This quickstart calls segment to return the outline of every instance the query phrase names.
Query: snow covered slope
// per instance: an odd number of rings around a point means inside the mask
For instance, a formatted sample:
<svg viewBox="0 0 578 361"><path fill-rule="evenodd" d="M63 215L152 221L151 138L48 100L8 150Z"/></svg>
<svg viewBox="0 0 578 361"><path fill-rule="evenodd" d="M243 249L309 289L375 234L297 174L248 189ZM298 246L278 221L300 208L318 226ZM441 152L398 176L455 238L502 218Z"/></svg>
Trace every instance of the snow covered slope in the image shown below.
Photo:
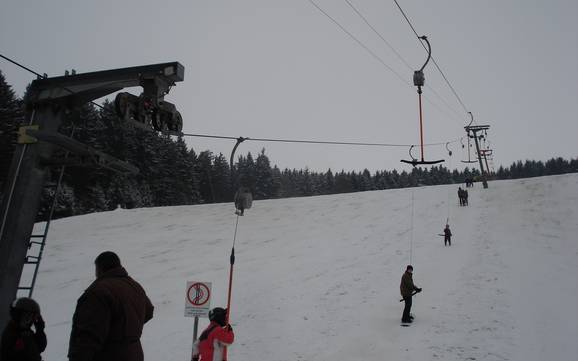
<svg viewBox="0 0 578 361"><path fill-rule="evenodd" d="M478 183L470 193L470 207L457 206L457 185L254 202L253 208L240 218L237 236L232 321L237 338L228 358L232 361L441 360L578 360L578 174L511 181L494 181L484 191ZM155 318L145 326L143 338L146 360L189 360L193 321L183 316L186 281L213 281L213 306L225 306L230 254L236 217L231 204L220 204L114 211L64 219L53 223L35 294L45 312L49 345L43 357L49 361L66 359L71 318L78 297L94 278L93 260L103 249L117 251L129 273L144 285L155 306ZM399 327L403 304L399 302L399 280L410 259L414 266L414 282L425 290L414 298L415 323L407 328ZM454 236L451 247L445 247L440 236L448 216ZM412 192L414 200L412 229Z"/></svg>

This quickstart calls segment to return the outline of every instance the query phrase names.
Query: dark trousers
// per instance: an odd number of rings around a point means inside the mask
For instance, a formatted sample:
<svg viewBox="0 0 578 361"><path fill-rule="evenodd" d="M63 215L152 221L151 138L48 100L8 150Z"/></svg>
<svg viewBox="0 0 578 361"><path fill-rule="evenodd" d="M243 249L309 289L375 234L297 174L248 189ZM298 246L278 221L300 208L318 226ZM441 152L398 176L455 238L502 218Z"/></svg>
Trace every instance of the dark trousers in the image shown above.
<svg viewBox="0 0 578 361"><path fill-rule="evenodd" d="M451 246L451 236L445 236L444 241L444 245L447 245L449 242L449 246Z"/></svg>
<svg viewBox="0 0 578 361"><path fill-rule="evenodd" d="M402 317L402 321L409 321L410 319L410 313L412 305L412 296L408 296L410 297L405 297L403 298L405 303L405 305Z"/></svg>

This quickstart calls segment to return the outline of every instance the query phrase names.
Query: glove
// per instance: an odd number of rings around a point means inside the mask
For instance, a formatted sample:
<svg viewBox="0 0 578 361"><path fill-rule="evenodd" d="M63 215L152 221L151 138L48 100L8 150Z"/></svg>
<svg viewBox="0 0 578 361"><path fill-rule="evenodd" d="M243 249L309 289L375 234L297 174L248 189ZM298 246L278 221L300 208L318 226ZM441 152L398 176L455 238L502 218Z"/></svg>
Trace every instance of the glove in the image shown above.
<svg viewBox="0 0 578 361"><path fill-rule="evenodd" d="M226 330L228 331L232 331L232 326L229 324L228 323L225 327Z"/></svg>
<svg viewBox="0 0 578 361"><path fill-rule="evenodd" d="M199 361L199 356L193 356L192 359L192 361Z"/></svg>
<svg viewBox="0 0 578 361"><path fill-rule="evenodd" d="M416 291L418 293L420 293L422 290L422 288L417 288Z"/></svg>
<svg viewBox="0 0 578 361"><path fill-rule="evenodd" d="M45 328L45 323L41 315L38 315L38 316L34 322L35 329L38 331L43 331Z"/></svg>

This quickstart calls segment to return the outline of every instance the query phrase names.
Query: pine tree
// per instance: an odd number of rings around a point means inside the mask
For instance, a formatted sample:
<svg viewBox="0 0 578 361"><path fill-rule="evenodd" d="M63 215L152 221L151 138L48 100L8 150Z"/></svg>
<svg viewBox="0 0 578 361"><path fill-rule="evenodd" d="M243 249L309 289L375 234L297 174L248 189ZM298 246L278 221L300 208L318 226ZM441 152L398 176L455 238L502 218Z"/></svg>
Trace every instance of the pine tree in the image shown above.
<svg viewBox="0 0 578 361"><path fill-rule="evenodd" d="M269 158L265 154L265 149L263 148L258 156L256 160L255 167L255 191L254 195L255 199L265 199L272 198L275 194L272 170L270 164Z"/></svg>
<svg viewBox="0 0 578 361"><path fill-rule="evenodd" d="M223 154L219 153L213 160L212 173L212 183L215 196L215 202L219 202L232 201L234 192L233 192L231 184L231 176L229 164L227 160Z"/></svg>
<svg viewBox="0 0 578 361"><path fill-rule="evenodd" d="M11 86L8 85L2 72L0 70L0 190L8 175L10 166L14 152L17 137L16 133L23 120L24 115L22 101L17 98Z"/></svg>

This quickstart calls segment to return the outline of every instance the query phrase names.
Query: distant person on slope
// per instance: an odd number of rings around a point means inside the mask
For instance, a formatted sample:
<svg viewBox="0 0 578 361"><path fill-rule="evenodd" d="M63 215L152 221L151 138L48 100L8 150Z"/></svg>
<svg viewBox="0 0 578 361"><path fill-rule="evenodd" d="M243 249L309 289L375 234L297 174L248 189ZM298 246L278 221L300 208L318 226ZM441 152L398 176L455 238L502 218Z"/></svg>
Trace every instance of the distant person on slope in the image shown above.
<svg viewBox="0 0 578 361"><path fill-rule="evenodd" d="M403 298L405 305L402 317L402 323L411 323L414 317L409 313L411 312L413 291L417 293L421 292L423 290L414 285L412 276L413 272L413 267L410 265L408 265L401 279L400 289L401 295Z"/></svg>
<svg viewBox="0 0 578 361"><path fill-rule="evenodd" d="M463 191L461 187L459 187L458 190L459 205L462 206L464 205L463 200Z"/></svg>
<svg viewBox="0 0 578 361"><path fill-rule="evenodd" d="M244 215L244 210L251 207L252 200L252 196L249 188L245 186L241 186L235 194L234 199L236 209L235 214L242 216Z"/></svg>
<svg viewBox="0 0 578 361"><path fill-rule="evenodd" d="M194 345L193 352L193 361L223 361L223 355L224 347L233 343L234 339L234 333L230 324L226 323L227 315L227 311L221 307L216 307L209 312L209 317L210 323L206 329L201 334L199 338Z"/></svg>
<svg viewBox="0 0 578 361"><path fill-rule="evenodd" d="M463 192L463 199L464 199L463 201L465 206L466 206L470 205L468 203L468 192L469 191L465 190Z"/></svg>
<svg viewBox="0 0 578 361"><path fill-rule="evenodd" d="M72 323L68 355L69 361L143 361L144 357L140 339L144 324L153 317L153 306L141 285L130 277L122 266L119 258L115 253L108 251L100 254L95 260L96 280L89 286L78 300Z"/></svg>
<svg viewBox="0 0 578 361"><path fill-rule="evenodd" d="M448 224L446 224L446 226L444 230L444 246L451 246L451 238L452 234Z"/></svg>
<svg viewBox="0 0 578 361"><path fill-rule="evenodd" d="M45 325L40 313L40 308L37 302L30 298L26 297L15 299L10 308L10 320L2 334L0 349L0 361L42 361L41 354L45 349L47 345L47 339L44 331ZM34 325L35 332L30 329Z"/></svg>

